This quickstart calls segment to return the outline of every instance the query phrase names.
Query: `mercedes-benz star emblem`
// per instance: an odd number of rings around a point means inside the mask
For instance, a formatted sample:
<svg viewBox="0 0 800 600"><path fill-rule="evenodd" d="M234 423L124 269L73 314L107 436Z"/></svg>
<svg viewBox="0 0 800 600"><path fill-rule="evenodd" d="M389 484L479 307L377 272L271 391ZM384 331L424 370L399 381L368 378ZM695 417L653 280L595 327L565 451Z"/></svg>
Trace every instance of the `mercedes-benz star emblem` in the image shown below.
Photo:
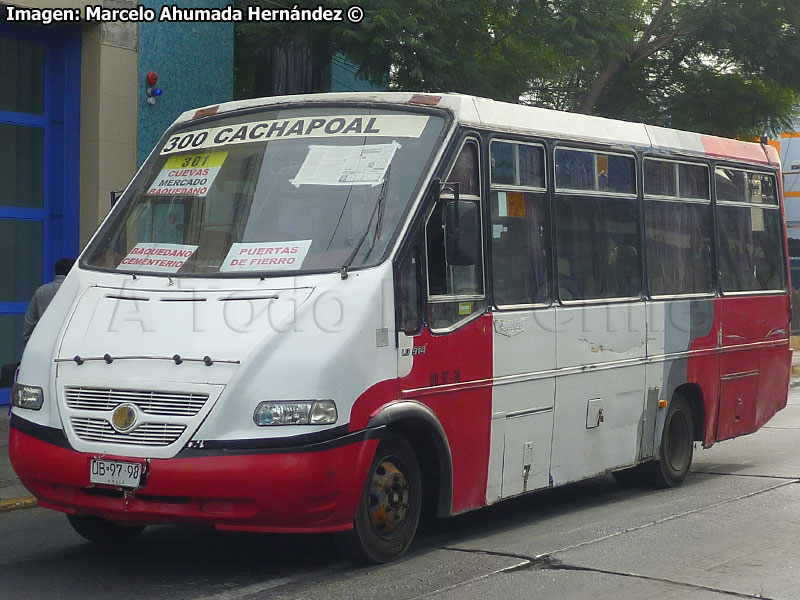
<svg viewBox="0 0 800 600"><path fill-rule="evenodd" d="M137 422L137 411L135 405L131 404L121 404L113 411L111 424L116 431L123 433L131 430Z"/></svg>

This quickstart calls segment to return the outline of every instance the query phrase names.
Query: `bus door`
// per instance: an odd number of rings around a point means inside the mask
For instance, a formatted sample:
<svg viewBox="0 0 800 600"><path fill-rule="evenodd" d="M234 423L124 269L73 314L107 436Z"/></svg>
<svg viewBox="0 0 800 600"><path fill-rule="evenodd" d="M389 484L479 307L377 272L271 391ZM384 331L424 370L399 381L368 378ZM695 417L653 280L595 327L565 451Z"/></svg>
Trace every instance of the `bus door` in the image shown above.
<svg viewBox="0 0 800 600"><path fill-rule="evenodd" d="M555 310L550 269L550 222L544 163L544 149L542 145L495 139L490 144L490 226L491 270L494 306L493 318L494 372L492 395L492 438L487 496L489 502L531 490L546 487L550 484L550 464L555 386L556 346Z"/></svg>

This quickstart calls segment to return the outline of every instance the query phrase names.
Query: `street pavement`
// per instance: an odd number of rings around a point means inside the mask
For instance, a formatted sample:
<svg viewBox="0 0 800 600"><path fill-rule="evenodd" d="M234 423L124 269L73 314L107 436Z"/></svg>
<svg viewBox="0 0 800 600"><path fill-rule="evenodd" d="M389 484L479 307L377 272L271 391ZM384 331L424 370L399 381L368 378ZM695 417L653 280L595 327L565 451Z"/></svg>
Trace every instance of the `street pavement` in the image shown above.
<svg viewBox="0 0 800 600"><path fill-rule="evenodd" d="M151 527L128 549L111 549L88 544L71 531L62 514L37 508L10 508L0 515L0 597L6 599L46 597L50 600L140 599L209 600L324 598L337 600L427 598L440 600L552 598L574 600L664 599L718 600L734 598L800 600L800 379L794 379L787 407L755 434L716 444L706 451L697 446L692 471L682 487L666 490L619 486L609 475L504 502L489 508L427 526L405 559L386 565L368 568L341 560L327 536L271 536L217 532L203 527L173 526ZM0 500L23 502L28 495L7 466L7 412L0 407Z"/></svg>
<svg viewBox="0 0 800 600"><path fill-rule="evenodd" d="M28 507L34 505L31 495L28 491L19 481L11 466L8 456L8 439L9 421L8 406L0 406L0 513L23 507Z"/></svg>

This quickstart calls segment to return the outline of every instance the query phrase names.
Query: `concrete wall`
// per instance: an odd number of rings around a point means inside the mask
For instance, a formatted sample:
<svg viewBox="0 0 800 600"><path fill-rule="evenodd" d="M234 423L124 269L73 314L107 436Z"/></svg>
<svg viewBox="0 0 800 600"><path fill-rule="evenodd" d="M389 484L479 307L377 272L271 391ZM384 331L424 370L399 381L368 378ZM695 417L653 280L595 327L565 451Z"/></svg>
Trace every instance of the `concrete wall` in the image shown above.
<svg viewBox="0 0 800 600"><path fill-rule="evenodd" d="M138 45L138 30L136 24L118 23L84 24L82 52L81 97L81 177L80 246L84 246L110 208L110 192L124 189L136 170L138 69L137 55Z"/></svg>
<svg viewBox="0 0 800 600"><path fill-rule="evenodd" d="M800 240L800 175L793 174L784 176L786 215L786 219L789 236ZM786 133L781 135L780 146L782 168L783 172L800 170L791 168L794 163L800 167L800 133Z"/></svg>
<svg viewBox="0 0 800 600"><path fill-rule="evenodd" d="M138 62L140 87L138 97L139 122L138 141L138 163L141 164L169 125L184 111L191 108L233 100L233 23L140 23L139 36L139 57ZM153 106L147 103L144 85L145 75L152 70L159 75L158 86L164 91ZM225 0L194 0L190 6L194 8L206 8L223 7L229 3ZM158 11L165 5L173 4L173 0L142 0L140 4Z"/></svg>

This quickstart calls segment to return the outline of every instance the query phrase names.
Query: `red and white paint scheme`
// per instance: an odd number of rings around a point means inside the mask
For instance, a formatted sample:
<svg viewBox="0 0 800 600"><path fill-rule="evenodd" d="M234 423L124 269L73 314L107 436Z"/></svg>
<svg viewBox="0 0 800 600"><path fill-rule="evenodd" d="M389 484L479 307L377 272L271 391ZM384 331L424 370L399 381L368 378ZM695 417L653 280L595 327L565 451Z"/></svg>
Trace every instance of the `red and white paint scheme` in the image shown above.
<svg viewBox="0 0 800 600"><path fill-rule="evenodd" d="M791 355L787 256L778 154L769 146L451 94L361 93L282 97L234 102L184 113L167 132L87 247L35 330L26 348L13 398L9 453L18 476L44 507L66 512L77 532L94 541L123 541L151 523L208 522L220 529L278 532L336 532L345 550L377 563L399 557L410 545L422 509L450 516L522 494L613 471L621 478L647 476L659 485L678 485L689 470L695 440L704 446L755 431L786 404Z"/></svg>

